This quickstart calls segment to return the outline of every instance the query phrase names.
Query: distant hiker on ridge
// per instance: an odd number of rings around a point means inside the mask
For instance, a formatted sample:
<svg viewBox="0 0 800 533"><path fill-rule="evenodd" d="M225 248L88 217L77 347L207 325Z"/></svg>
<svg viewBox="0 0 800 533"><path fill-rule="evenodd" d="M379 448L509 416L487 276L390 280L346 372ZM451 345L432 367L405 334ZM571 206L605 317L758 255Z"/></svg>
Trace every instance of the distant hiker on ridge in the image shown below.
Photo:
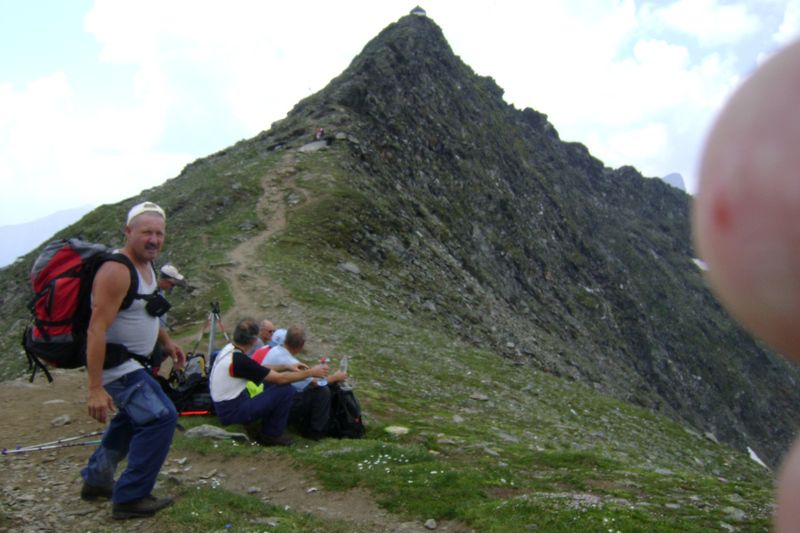
<svg viewBox="0 0 800 533"><path fill-rule="evenodd" d="M158 299L153 297L157 287L156 274L152 264L162 248L165 235L165 212L153 202L143 202L130 209L125 226L125 245L120 251L131 263L131 268L120 262L107 261L98 269L92 288L92 312L87 334L88 414L104 424L110 412L116 412L98 447L81 473L84 481L80 496L86 501L109 496L113 502L112 518L123 519L150 516L173 503L170 497L157 498L151 494L157 476L169 450L177 420L175 407L160 386L138 361L149 357L157 341L178 369L185 365L185 354L159 326L159 311L165 312ZM129 308L119 310L132 281L132 275L138 276L138 292ZM117 465L127 457L127 466L115 483L114 476Z"/></svg>

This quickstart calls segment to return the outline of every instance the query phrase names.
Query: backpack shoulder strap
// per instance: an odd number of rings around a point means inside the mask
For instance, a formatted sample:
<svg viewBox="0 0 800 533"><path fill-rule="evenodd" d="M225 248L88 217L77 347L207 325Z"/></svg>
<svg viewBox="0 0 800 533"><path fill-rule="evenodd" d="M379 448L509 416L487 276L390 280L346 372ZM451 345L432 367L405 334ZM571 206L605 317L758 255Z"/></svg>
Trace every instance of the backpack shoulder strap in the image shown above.
<svg viewBox="0 0 800 533"><path fill-rule="evenodd" d="M109 255L106 259L106 261L112 261L120 263L126 266L129 270L131 279L129 288L120 307L120 311L128 308L138 296L139 278L138 273L133 263L128 257L121 253L117 252Z"/></svg>

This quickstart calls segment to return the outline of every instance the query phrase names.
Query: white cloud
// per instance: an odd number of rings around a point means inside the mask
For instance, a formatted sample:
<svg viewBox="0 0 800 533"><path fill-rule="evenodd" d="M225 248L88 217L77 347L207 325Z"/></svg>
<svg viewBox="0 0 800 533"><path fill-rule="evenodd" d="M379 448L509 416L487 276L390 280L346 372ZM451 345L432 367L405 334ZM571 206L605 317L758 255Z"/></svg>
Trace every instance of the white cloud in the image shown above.
<svg viewBox="0 0 800 533"><path fill-rule="evenodd" d="M72 88L64 73L59 72L33 81L19 91L9 84L0 86L0 130L7 133L0 137L0 183L7 184L0 202L0 226L41 217L58 210L78 205L108 203L137 193L144 187L155 184L176 173L186 161L186 154L160 154L152 148L161 128L160 114L146 107L136 106L128 108L87 108L78 104Z"/></svg>
<svg viewBox="0 0 800 533"><path fill-rule="evenodd" d="M784 45L788 44L796 39L800 36L800 0L789 0L786 5L781 23L777 31L773 36L773 40L780 45Z"/></svg>
<svg viewBox="0 0 800 533"><path fill-rule="evenodd" d="M736 43L756 32L760 26L759 18L749 10L746 3L742 2L727 3L716 0L679 0L664 7L656 8L653 12L658 19L669 28L683 33L696 39L701 44L705 46L715 46Z"/></svg>

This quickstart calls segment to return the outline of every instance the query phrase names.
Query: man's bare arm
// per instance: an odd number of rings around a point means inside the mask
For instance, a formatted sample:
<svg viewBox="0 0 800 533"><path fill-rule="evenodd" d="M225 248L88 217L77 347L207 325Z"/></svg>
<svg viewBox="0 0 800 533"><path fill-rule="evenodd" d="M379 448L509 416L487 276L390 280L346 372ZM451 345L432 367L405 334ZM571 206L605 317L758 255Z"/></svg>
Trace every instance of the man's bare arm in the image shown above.
<svg viewBox="0 0 800 533"><path fill-rule="evenodd" d="M92 291L92 312L87 334L87 351L88 399L87 403L89 415L102 423L106 422L109 411L114 411L114 403L103 387L102 374L106 353L106 333L116 317L123 300L130 286L130 271L125 265L110 261L102 265L95 276Z"/></svg>

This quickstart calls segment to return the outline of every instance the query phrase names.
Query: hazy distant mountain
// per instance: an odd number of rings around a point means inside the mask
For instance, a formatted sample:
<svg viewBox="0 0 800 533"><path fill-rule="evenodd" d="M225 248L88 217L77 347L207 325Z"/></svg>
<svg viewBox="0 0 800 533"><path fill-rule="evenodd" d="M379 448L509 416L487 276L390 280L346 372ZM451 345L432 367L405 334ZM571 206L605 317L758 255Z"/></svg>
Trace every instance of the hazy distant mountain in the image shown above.
<svg viewBox="0 0 800 533"><path fill-rule="evenodd" d="M59 211L48 216L27 223L4 226L0 226L0 267L7 266L19 257L31 251L58 231L75 222L87 213L92 210L94 206L86 205L80 207Z"/></svg>
<svg viewBox="0 0 800 533"><path fill-rule="evenodd" d="M671 173L661 178L661 179L670 185L683 191L686 190L684 181L682 175L678 173Z"/></svg>

